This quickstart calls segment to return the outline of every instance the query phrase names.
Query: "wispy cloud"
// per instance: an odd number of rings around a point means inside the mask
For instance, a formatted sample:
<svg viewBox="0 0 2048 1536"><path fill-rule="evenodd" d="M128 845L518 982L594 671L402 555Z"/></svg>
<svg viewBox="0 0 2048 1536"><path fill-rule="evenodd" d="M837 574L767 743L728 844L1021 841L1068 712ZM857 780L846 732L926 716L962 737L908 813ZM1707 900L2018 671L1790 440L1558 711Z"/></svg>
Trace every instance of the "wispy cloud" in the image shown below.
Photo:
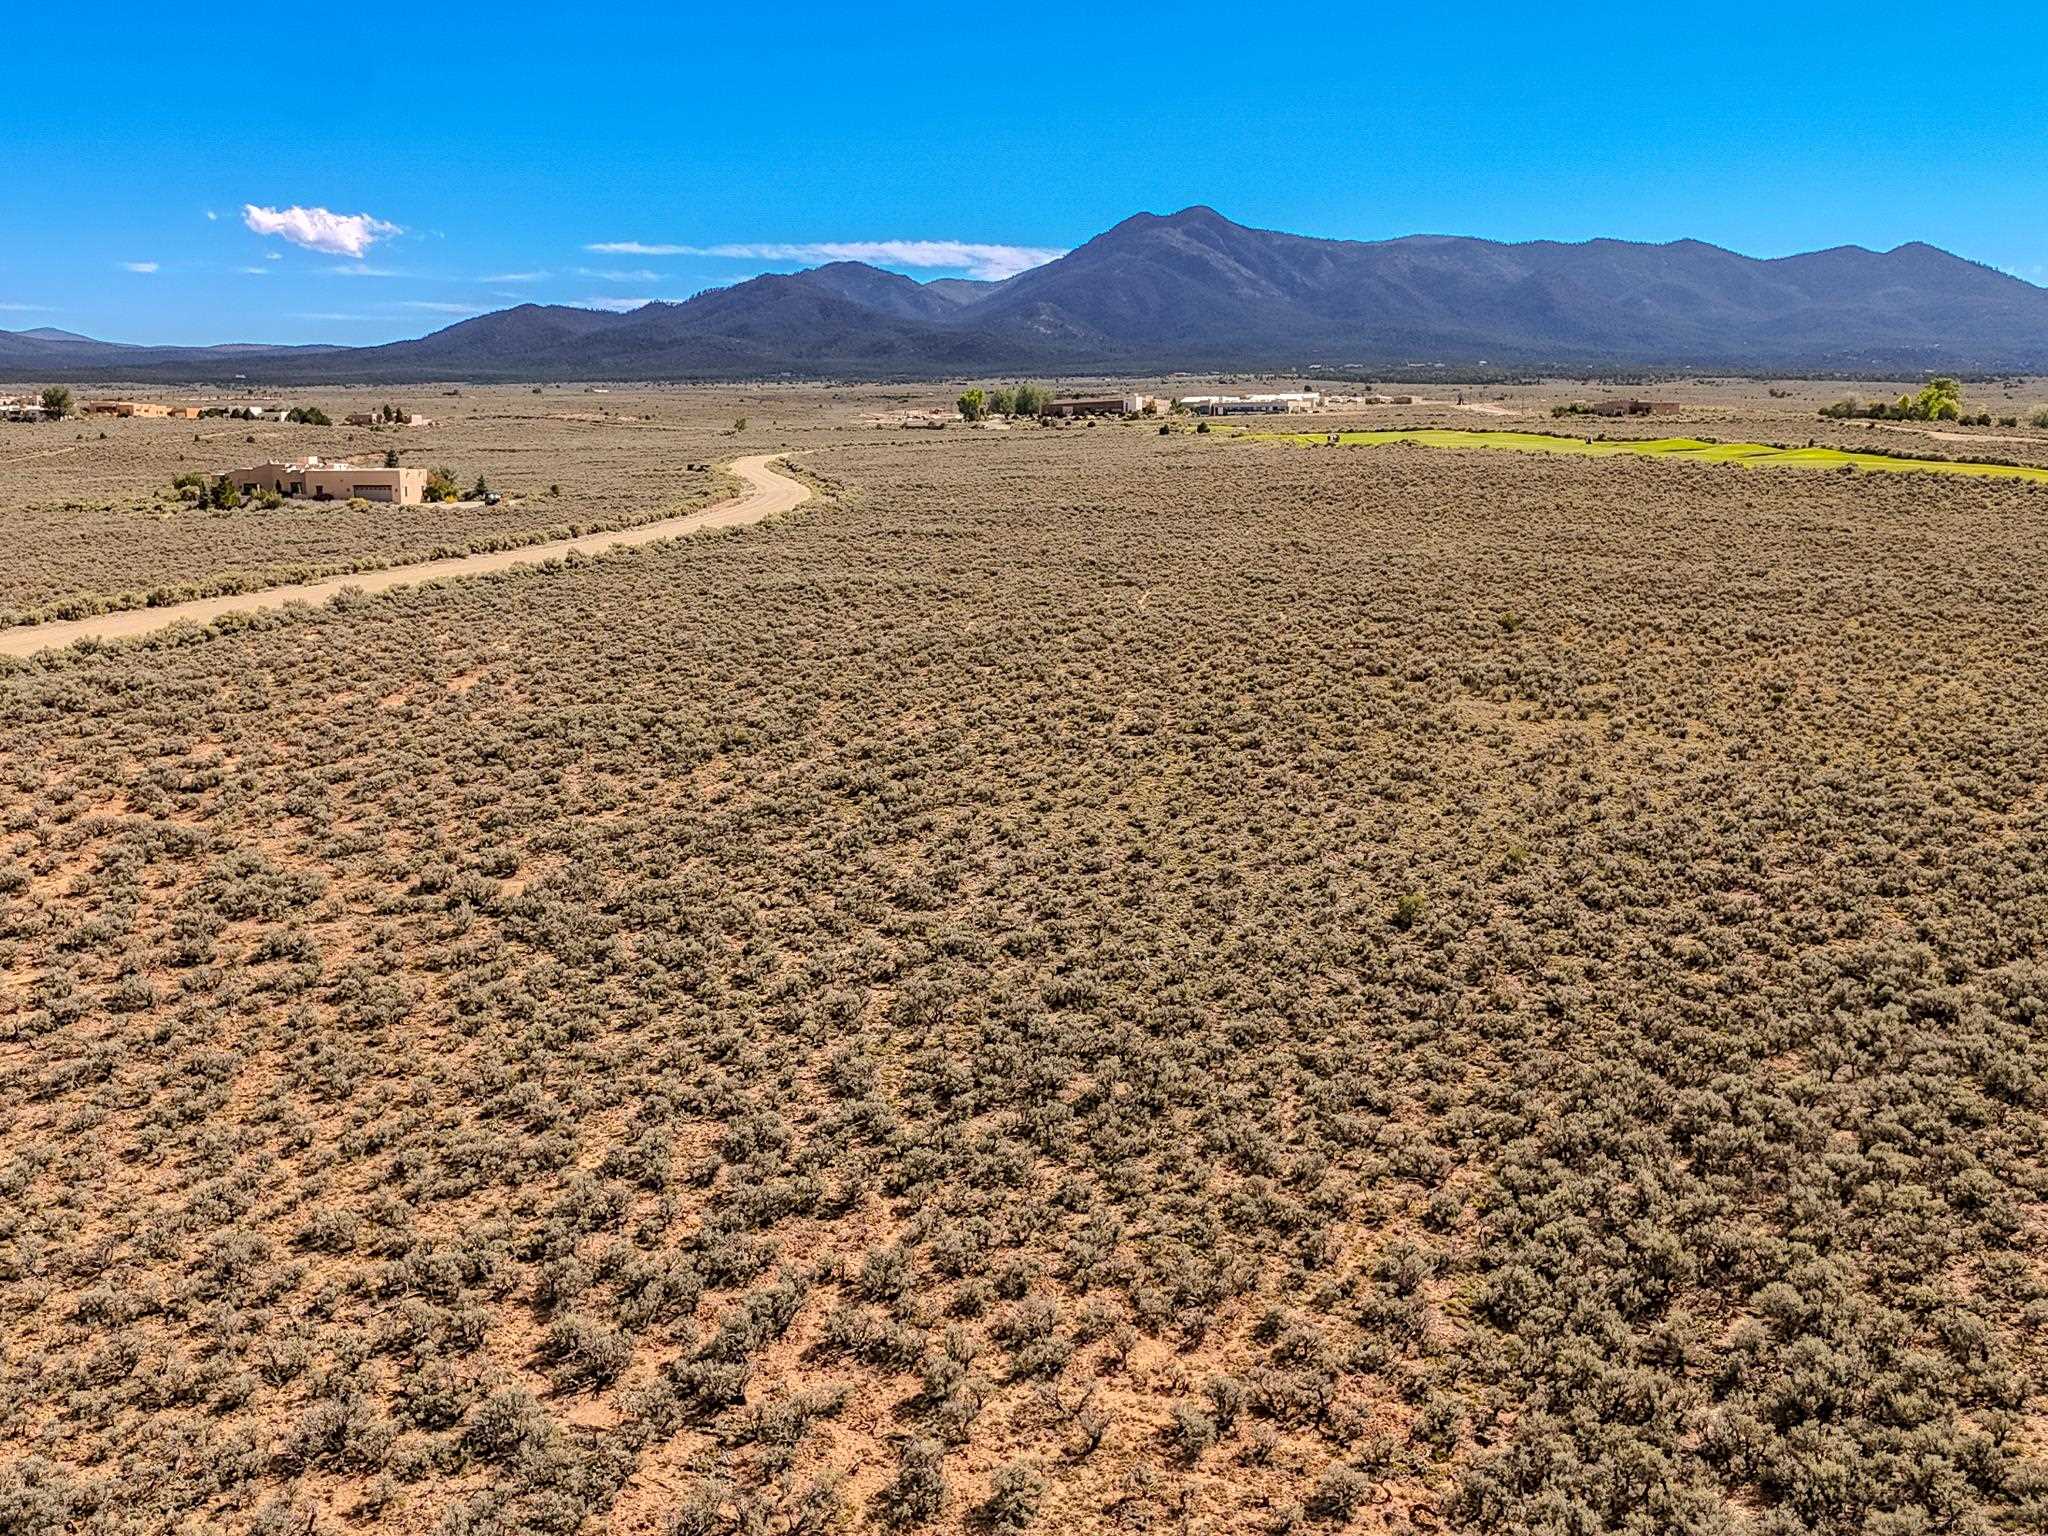
<svg viewBox="0 0 2048 1536"><path fill-rule="evenodd" d="M155 261L125 261L120 264L123 269L131 273L147 275L157 273L160 269L160 264Z"/></svg>
<svg viewBox="0 0 2048 1536"><path fill-rule="evenodd" d="M42 313L49 312L49 306L18 302L0 302L0 312L35 313Z"/></svg>
<svg viewBox="0 0 2048 1536"><path fill-rule="evenodd" d="M660 274L651 270L642 269L610 270L578 267L575 275L587 278L606 281L644 283L660 281Z"/></svg>
<svg viewBox="0 0 2048 1536"><path fill-rule="evenodd" d="M539 281L550 275L544 271L502 273L484 276L477 280L484 283L507 284L521 284Z"/></svg>
<svg viewBox="0 0 2048 1536"><path fill-rule="evenodd" d="M362 264L339 264L322 269L326 274L357 278L396 278L408 275L402 270L370 266Z"/></svg>
<svg viewBox="0 0 2048 1536"><path fill-rule="evenodd" d="M588 243L584 248L592 253L652 256L665 256L703 254L702 248L683 245L646 243L634 241Z"/></svg>
<svg viewBox="0 0 2048 1536"><path fill-rule="evenodd" d="M473 315L485 312L486 306L453 302L416 300L414 301L401 301L398 307L405 309L455 315Z"/></svg>
<svg viewBox="0 0 2048 1536"><path fill-rule="evenodd" d="M270 272L269 268L261 266L244 266L236 269L238 273L245 275L268 276Z"/></svg>
<svg viewBox="0 0 2048 1536"><path fill-rule="evenodd" d="M949 240L896 240L874 241L752 242L709 245L665 244L629 241L586 244L585 249L598 254L658 256L691 256L778 261L815 262L853 260L889 267L965 271L978 278L1000 280L1066 255L1063 249Z"/></svg>
<svg viewBox="0 0 2048 1536"><path fill-rule="evenodd" d="M332 254L360 258L377 242L402 232L398 226L365 213L337 214L323 207L293 206L281 209L246 204L243 209L244 224L258 235L278 237L305 248Z"/></svg>

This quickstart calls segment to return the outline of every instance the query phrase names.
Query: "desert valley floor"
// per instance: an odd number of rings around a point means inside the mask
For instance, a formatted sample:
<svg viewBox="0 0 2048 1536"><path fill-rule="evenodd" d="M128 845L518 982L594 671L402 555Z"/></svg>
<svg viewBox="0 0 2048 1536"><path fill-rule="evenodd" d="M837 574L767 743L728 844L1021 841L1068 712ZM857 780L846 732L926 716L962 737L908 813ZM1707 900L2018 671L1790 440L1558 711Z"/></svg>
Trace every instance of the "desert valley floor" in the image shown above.
<svg viewBox="0 0 2048 1536"><path fill-rule="evenodd" d="M1152 423L909 431L899 420L933 391L790 389L420 393L441 424L403 431L152 421L0 429L0 620L49 619L647 522L717 502L737 456L781 453L812 499L753 526L0 664L0 1532L786 1533L840 1530L1985 1533L2048 1525L2044 1096L2048 1096L2048 487L1945 476L1266 441ZM497 506L199 510L171 482L271 453L384 452L501 490ZM1815 418L1839 388L1683 385L1683 418L1584 428L2048 461L2048 431L1882 429ZM1363 411L1344 426L1552 425L1553 384ZM384 397L316 391L335 419Z"/></svg>

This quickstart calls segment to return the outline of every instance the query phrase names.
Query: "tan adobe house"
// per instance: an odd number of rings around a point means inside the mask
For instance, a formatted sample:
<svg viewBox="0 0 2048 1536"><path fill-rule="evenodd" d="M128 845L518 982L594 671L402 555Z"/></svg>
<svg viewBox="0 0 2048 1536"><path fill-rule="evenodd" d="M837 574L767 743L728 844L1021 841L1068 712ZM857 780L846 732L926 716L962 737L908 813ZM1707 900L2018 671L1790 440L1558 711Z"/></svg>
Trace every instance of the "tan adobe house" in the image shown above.
<svg viewBox="0 0 2048 1536"><path fill-rule="evenodd" d="M165 418L172 414L172 408L161 403L120 400L91 400L83 403L81 410L85 415L104 415L122 417L142 417Z"/></svg>
<svg viewBox="0 0 2048 1536"><path fill-rule="evenodd" d="M276 493L280 495L318 500L361 498L372 501L409 505L423 502L427 472L421 468L356 467L343 461L325 462L314 456L302 461L272 461L229 472L229 479L245 494Z"/></svg>

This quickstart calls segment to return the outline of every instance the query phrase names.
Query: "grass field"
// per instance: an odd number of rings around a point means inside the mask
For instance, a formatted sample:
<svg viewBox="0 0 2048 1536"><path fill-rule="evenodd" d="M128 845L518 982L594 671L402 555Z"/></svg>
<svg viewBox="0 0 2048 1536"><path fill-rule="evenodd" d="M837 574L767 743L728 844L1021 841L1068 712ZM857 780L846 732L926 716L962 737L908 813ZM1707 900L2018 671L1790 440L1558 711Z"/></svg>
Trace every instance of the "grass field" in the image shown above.
<svg viewBox="0 0 2048 1536"><path fill-rule="evenodd" d="M1491 449L1598 457L1649 456L1697 462L1827 469L1849 468L1885 472L1930 472L2048 482L2048 470L2035 467L1899 457L1819 446L1788 448L1756 442L1708 442L1690 438L1630 440L1589 439L1510 430L1468 430L1431 428L1341 432L1335 435L1343 446L1409 443L1430 447ZM1316 446L1328 441L1322 433L1251 434L1246 435Z"/></svg>

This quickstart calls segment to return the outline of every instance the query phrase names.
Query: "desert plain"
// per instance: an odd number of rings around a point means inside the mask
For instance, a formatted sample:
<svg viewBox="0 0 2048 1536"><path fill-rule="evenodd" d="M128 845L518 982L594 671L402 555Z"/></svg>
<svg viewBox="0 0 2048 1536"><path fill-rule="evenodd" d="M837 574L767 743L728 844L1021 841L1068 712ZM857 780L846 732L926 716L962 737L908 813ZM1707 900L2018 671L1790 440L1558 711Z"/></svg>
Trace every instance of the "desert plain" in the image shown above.
<svg viewBox="0 0 2048 1536"><path fill-rule="evenodd" d="M1247 422L908 427L948 390L790 387L402 390L437 425L393 430L135 419L0 427L0 617L18 625L628 527L717 504L741 455L775 455L810 497L761 522L0 663L0 1531L776 1534L843 1530L1986 1533L2048 1524L2043 1111L2048 1082L2047 486L1993 479L1262 440ZM1823 421L1819 406L1874 385L1716 380L1640 385L1679 415L1556 423L1549 408L1602 390L1555 379L1506 387L1372 383L1410 397L1284 428L1479 427L1850 446L2048 467L2048 429ZM496 490L496 504L198 508L172 482L271 455L386 453ZM2048 384L1971 383L1970 404L2028 422ZM394 392L298 391L338 421Z"/></svg>

